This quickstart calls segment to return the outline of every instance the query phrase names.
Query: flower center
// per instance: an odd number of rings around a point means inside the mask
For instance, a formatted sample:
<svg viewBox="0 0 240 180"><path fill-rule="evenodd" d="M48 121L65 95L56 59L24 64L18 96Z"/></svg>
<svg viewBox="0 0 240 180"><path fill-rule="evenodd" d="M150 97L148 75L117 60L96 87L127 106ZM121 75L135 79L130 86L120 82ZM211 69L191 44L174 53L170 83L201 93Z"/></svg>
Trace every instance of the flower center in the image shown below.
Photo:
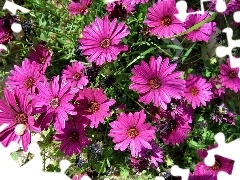
<svg viewBox="0 0 240 180"><path fill-rule="evenodd" d="M73 132L70 136L70 139L74 142L78 141L78 133L77 132Z"/></svg>
<svg viewBox="0 0 240 180"><path fill-rule="evenodd" d="M237 77L237 73L234 71L230 71L228 75L229 77L229 78L233 79Z"/></svg>
<svg viewBox="0 0 240 180"><path fill-rule="evenodd" d="M14 131L16 135L21 136L24 134L27 128L28 127L24 124L17 124L15 127Z"/></svg>
<svg viewBox="0 0 240 180"><path fill-rule="evenodd" d="M59 103L59 98L53 98L50 102L50 106L55 109L59 106L60 102Z"/></svg>
<svg viewBox="0 0 240 180"><path fill-rule="evenodd" d="M169 124L170 126L170 128L172 131L176 129L177 127L177 126L176 122L172 120Z"/></svg>
<svg viewBox="0 0 240 180"><path fill-rule="evenodd" d="M172 20L170 16L168 15L164 16L161 20L162 27L163 26L168 26L172 24Z"/></svg>
<svg viewBox="0 0 240 180"><path fill-rule="evenodd" d="M161 83L159 79L155 78L153 80L152 78L149 82L149 84L152 89L156 89L160 87L161 85Z"/></svg>
<svg viewBox="0 0 240 180"><path fill-rule="evenodd" d="M88 110L90 113L94 113L98 111L99 110L99 106L101 106L96 102L91 101L88 105Z"/></svg>
<svg viewBox="0 0 240 180"><path fill-rule="evenodd" d="M42 57L41 56L40 61L43 65L46 61L46 58Z"/></svg>
<svg viewBox="0 0 240 180"><path fill-rule="evenodd" d="M137 128L130 128L127 132L127 136L131 138L136 138L134 137L138 136L139 133L138 132L136 129Z"/></svg>
<svg viewBox="0 0 240 180"><path fill-rule="evenodd" d="M194 87L193 86L190 90L191 95L196 96L197 96L199 92L198 88Z"/></svg>
<svg viewBox="0 0 240 180"><path fill-rule="evenodd" d="M28 122L28 118L26 114L22 113L20 113L15 116L15 120L16 124L26 124Z"/></svg>
<svg viewBox="0 0 240 180"><path fill-rule="evenodd" d="M73 76L73 79L77 81L81 78L81 74L77 72L77 74L76 72Z"/></svg>
<svg viewBox="0 0 240 180"><path fill-rule="evenodd" d="M219 170L221 166L220 162L217 160L216 159L215 163L211 168L214 170Z"/></svg>
<svg viewBox="0 0 240 180"><path fill-rule="evenodd" d="M28 89L32 88L35 82L33 78L31 77L29 78L28 78L24 85L25 85L27 89Z"/></svg>
<svg viewBox="0 0 240 180"><path fill-rule="evenodd" d="M103 39L100 43L100 46L103 48L108 48L111 44L111 42L109 38L107 38Z"/></svg>

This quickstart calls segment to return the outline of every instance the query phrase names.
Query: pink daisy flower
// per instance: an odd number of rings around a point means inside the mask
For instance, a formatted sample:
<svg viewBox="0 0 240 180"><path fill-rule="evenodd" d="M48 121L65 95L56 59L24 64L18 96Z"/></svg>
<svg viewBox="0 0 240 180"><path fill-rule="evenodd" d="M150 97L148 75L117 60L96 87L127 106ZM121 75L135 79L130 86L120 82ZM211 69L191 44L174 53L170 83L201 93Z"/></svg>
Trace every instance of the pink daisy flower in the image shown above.
<svg viewBox="0 0 240 180"><path fill-rule="evenodd" d="M118 150L119 149L122 151L126 150L127 147L130 146L130 150L133 157L138 156L142 148L151 149L152 149L150 142L155 139L155 134L156 128L147 123L145 123L146 117L146 115L142 109L140 112L135 112L134 114L130 113L129 114L121 113L114 122L109 123L112 129L111 129L109 134L108 135L113 138L113 142L116 144L114 148L114 150Z"/></svg>
<svg viewBox="0 0 240 180"><path fill-rule="evenodd" d="M71 2L68 6L68 10L71 15L75 16L79 14L83 14L85 15L87 14L87 10L91 5L92 1L90 0L79 0L77 1L71 1Z"/></svg>
<svg viewBox="0 0 240 180"><path fill-rule="evenodd" d="M34 47L30 52L28 56L28 59L31 61L35 61L40 64L41 64L42 68L42 73L45 73L47 67L50 66L50 62L52 57L52 53L43 45L39 44L41 45L34 45Z"/></svg>
<svg viewBox="0 0 240 180"><path fill-rule="evenodd" d="M152 7L148 8L147 19L143 22L148 25L150 33L154 35L156 35L160 38L168 38L177 34L178 34L182 33L185 29L184 24L174 16L179 12L176 8L176 4L175 0L162 0L164 1L159 1L156 3L154 3Z"/></svg>
<svg viewBox="0 0 240 180"><path fill-rule="evenodd" d="M194 174L191 173L189 177L189 180L217 180L217 176L216 176L212 174L206 174L204 169L204 165L200 165L196 168L195 169Z"/></svg>
<svg viewBox="0 0 240 180"><path fill-rule="evenodd" d="M222 86L223 86L232 90L236 93L240 90L240 77L239 79L238 74L239 68L231 68L230 64L230 60L228 58L227 60L227 64L222 64L220 67L220 73L218 77L219 77L222 84Z"/></svg>
<svg viewBox="0 0 240 180"><path fill-rule="evenodd" d="M120 53L122 51L126 51L128 50L128 46L120 44L121 39L125 37L130 33L127 26L122 22L121 21L118 25L117 23L117 19L114 19L111 23L107 16L106 16L102 19L101 19L97 17L93 23L89 26L86 26L82 32L83 38L80 38L79 41L80 44L79 49L81 49L83 55L89 56L88 61L91 62L96 62L97 65L102 65L105 61L110 62L117 59L117 57Z"/></svg>
<svg viewBox="0 0 240 180"><path fill-rule="evenodd" d="M155 143L151 143L152 149L150 150L143 148L141 150L139 154L139 158L140 157L144 159L149 158L151 160L151 164L157 168L158 166L159 168L159 163L162 163L163 161L163 149L156 144Z"/></svg>
<svg viewBox="0 0 240 180"><path fill-rule="evenodd" d="M60 150L66 155L71 156L74 154L78 154L80 153L82 148L86 147L86 145L90 143L90 142L86 136L86 132L83 125L81 121L87 121L82 118L87 118L79 116L80 118L81 119L77 119L76 117L73 119L69 119L66 123L65 128L63 129L55 135L55 140L57 141L61 141Z"/></svg>
<svg viewBox="0 0 240 180"><path fill-rule="evenodd" d="M71 86L72 88L81 89L88 84L88 77L84 75L84 71L85 67L81 62L79 62L76 61L72 63L71 66L68 65L66 70L63 70L62 77L62 79L66 81L71 83Z"/></svg>
<svg viewBox="0 0 240 180"><path fill-rule="evenodd" d="M8 90L5 87L4 92L5 98L7 102L8 103L6 103L0 99L0 124L2 124L7 123L8 125L4 130L0 132L0 140L5 147L7 147L8 146L10 142L15 141L19 143L21 142L24 151L27 151L29 145L31 141L31 131L36 132L40 132L41 129L39 127L35 122L33 115L33 109L26 92L22 92L21 90L17 89L16 89L12 92Z"/></svg>
<svg viewBox="0 0 240 180"><path fill-rule="evenodd" d="M41 73L41 66L37 63L33 61L34 62L31 62L27 59L26 59L22 62L22 66L20 67L16 65L14 65L14 70L12 70L10 71L11 75L9 77L8 75L8 80L6 83L6 85L10 87L12 89L16 88L21 89L24 91L30 92L31 93L35 93L37 88L36 85L39 82L47 81L46 80L45 76Z"/></svg>
<svg viewBox="0 0 240 180"><path fill-rule="evenodd" d="M211 167L206 166L204 162L200 162L196 165L194 170L194 174L198 175L205 174L210 174L216 176L217 176L218 172L223 171L228 172L226 173L231 174L233 167L233 161L223 157L216 155L215 156L215 164ZM202 160L204 160L207 155L207 150L198 150L197 152L201 159ZM208 150L213 148L217 147L217 144L215 144L214 147L208 147Z"/></svg>
<svg viewBox="0 0 240 180"><path fill-rule="evenodd" d="M192 104L193 109L200 106L201 104L204 106L206 106L206 102L210 101L212 98L212 94L211 89L212 87L210 83L206 82L206 79L205 79L200 76L196 76L191 74L187 77L186 82L186 87L184 93L184 97L188 102Z"/></svg>
<svg viewBox="0 0 240 180"><path fill-rule="evenodd" d="M54 124L54 126L57 131L61 131L61 129L65 128L65 123L68 119L68 114L72 115L76 115L75 107L71 104L70 105L69 101L72 100L74 95L70 92L70 88L71 84L69 83L63 83L59 78L59 76L55 77L54 76L50 83L50 85L48 84L38 83L37 86L39 93L35 95L33 95L34 102L34 106L36 110L37 113L42 113L38 119L38 121L41 125L42 129L46 128L49 126L53 118Z"/></svg>
<svg viewBox="0 0 240 180"><path fill-rule="evenodd" d="M116 103L114 99L107 99L107 98L102 89L97 89L83 88L85 89L79 91L78 93L74 104L79 114L86 117L91 120L90 127L93 128L97 128L99 124L104 122L104 118L109 117L110 117L110 111L109 107Z"/></svg>
<svg viewBox="0 0 240 180"><path fill-rule="evenodd" d="M202 41L207 42L210 40L210 36L216 31L216 23L214 22L208 22L210 23L206 23L199 28L185 35L187 39L193 41L191 42ZM205 14L192 14L188 16L185 22L185 28L188 29L206 19L210 17L209 13L207 12L203 13ZM193 12L193 9L190 9L189 12Z"/></svg>
<svg viewBox="0 0 240 180"><path fill-rule="evenodd" d="M157 59L151 56L149 64L142 60L140 65L135 65L132 70L133 76L130 78L132 82L128 89L135 90L138 92L140 96L139 101L145 103L143 104L148 104L153 101L154 105L158 107L159 106L166 110L167 108L167 103L170 103L172 97L173 98L180 99L185 87L185 80L181 79L182 72L173 72L176 68L177 64L170 64L168 58L163 60L160 55Z"/></svg>
<svg viewBox="0 0 240 180"><path fill-rule="evenodd" d="M139 4L139 3L143 4L148 2L150 0L131 0L131 3L134 4Z"/></svg>

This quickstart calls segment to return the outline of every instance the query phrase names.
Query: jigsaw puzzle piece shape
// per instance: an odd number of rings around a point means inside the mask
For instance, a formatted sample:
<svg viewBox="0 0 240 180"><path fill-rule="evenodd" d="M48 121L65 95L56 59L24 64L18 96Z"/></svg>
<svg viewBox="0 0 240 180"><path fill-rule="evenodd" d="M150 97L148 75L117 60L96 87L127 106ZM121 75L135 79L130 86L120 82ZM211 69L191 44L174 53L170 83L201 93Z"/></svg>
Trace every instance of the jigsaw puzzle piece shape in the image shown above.
<svg viewBox="0 0 240 180"><path fill-rule="evenodd" d="M188 180L190 174L190 170L188 169L183 169L178 167L180 166L177 165L175 165L171 167L171 172L172 176L181 176L182 177L181 180Z"/></svg>
<svg viewBox="0 0 240 180"><path fill-rule="evenodd" d="M192 12L188 13L187 10L188 6L186 2L187 1L181 0L177 2L176 3L176 7L178 11L178 12L179 13L174 15L182 22L186 22L185 21L188 15L193 14L204 14L205 10L204 9L204 5L203 3L208 1L212 1L210 0L200 0L201 8L201 10L200 11ZM223 0L216 0L216 10L221 13L225 11L227 7L225 1Z"/></svg>
<svg viewBox="0 0 240 180"><path fill-rule="evenodd" d="M240 23L240 11L236 11L235 13L234 11L233 17L235 22Z"/></svg>

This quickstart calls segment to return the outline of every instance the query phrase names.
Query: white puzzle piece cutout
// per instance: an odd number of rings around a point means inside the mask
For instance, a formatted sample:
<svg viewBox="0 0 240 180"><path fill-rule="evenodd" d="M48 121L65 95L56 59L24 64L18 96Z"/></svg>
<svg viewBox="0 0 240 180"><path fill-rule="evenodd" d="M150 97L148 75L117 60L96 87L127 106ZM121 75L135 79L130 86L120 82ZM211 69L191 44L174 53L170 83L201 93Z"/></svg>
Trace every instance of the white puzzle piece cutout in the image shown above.
<svg viewBox="0 0 240 180"><path fill-rule="evenodd" d="M178 14L175 14L175 15L181 22L185 22L186 19L188 15L195 14L204 14L205 10L204 9L204 4L202 3L207 2L212 0L200 0L201 8L201 10L200 11L190 12L188 14L187 10L188 6L186 2L187 1L181 0L177 2L176 3L176 7L178 10ZM216 0L216 7L215 7L218 12L220 12L220 13L225 11L227 7L225 1L223 0Z"/></svg>

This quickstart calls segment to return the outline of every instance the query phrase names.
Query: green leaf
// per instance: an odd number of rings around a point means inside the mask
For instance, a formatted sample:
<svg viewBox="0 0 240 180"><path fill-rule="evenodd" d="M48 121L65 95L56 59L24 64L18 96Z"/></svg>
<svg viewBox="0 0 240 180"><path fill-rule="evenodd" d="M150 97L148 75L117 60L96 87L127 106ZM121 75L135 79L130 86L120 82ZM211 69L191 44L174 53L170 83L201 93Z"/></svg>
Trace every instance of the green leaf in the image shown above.
<svg viewBox="0 0 240 180"><path fill-rule="evenodd" d="M18 160L18 156L17 152L13 152L11 155L11 156L14 160Z"/></svg>
<svg viewBox="0 0 240 180"><path fill-rule="evenodd" d="M189 55L193 49L195 47L196 43L193 43L192 45L186 52L182 57L182 62L186 61L185 60Z"/></svg>
<svg viewBox="0 0 240 180"><path fill-rule="evenodd" d="M176 45L173 45L169 44L171 45L166 45L166 47L171 49L182 50L184 48Z"/></svg>
<svg viewBox="0 0 240 180"><path fill-rule="evenodd" d="M121 166L120 176L124 178L127 178L129 175L129 171L128 170L124 168L124 170Z"/></svg>

